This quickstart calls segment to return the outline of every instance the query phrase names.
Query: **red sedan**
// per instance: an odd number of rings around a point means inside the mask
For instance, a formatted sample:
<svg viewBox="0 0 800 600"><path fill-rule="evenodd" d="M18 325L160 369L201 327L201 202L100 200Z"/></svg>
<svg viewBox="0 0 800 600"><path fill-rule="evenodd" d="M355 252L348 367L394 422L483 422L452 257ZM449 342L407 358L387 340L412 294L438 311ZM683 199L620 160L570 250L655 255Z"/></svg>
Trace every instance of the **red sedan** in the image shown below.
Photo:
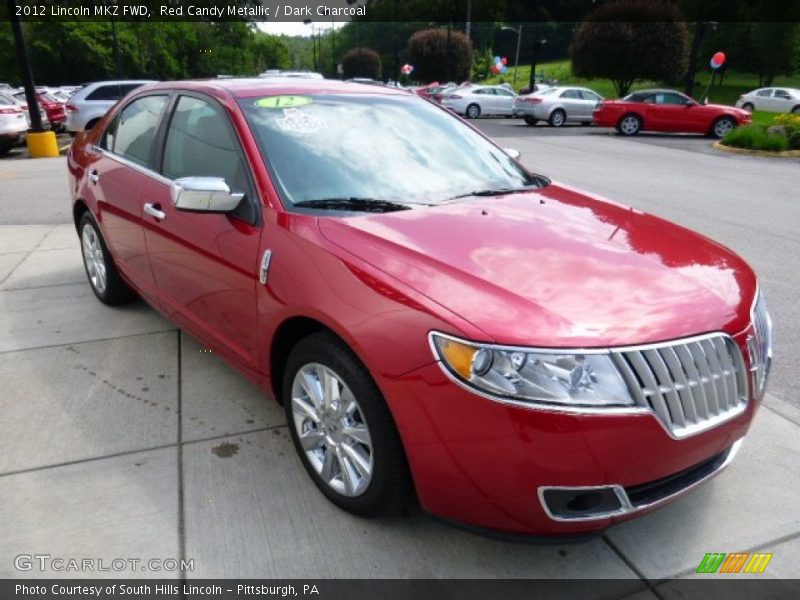
<svg viewBox="0 0 800 600"><path fill-rule="evenodd" d="M633 93L620 100L606 100L599 103L594 112L593 119L596 125L616 128L619 133L630 136L643 131L695 133L714 136L720 138L734 128L751 122L751 116L747 111L724 105L700 104L688 96L679 92L670 90L642 90Z"/></svg>
<svg viewBox="0 0 800 600"><path fill-rule="evenodd" d="M37 92L37 98L41 107L44 111L52 129L58 131L63 130L66 119L66 112L64 104L50 94L42 92ZM23 102L26 102L25 93L16 94L16 97Z"/></svg>
<svg viewBox="0 0 800 600"><path fill-rule="evenodd" d="M585 535L666 503L717 474L733 459L763 398L771 357L771 324L752 269L731 251L682 227L559 184L531 172L480 133L440 107L399 90L327 81L216 80L146 85L127 96L90 131L79 135L68 154L73 213L90 285L100 301L114 306L138 294L282 402L298 455L315 486L335 504L358 515L376 515L400 507L415 495L426 511L473 527L525 535Z"/></svg>

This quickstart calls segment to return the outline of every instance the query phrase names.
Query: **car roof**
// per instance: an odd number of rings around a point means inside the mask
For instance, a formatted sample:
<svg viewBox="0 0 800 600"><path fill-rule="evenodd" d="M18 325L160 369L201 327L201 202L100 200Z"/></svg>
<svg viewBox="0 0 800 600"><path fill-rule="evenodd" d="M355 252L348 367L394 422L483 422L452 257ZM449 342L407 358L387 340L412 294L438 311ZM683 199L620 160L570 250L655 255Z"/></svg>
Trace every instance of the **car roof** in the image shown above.
<svg viewBox="0 0 800 600"><path fill-rule="evenodd" d="M385 95L404 97L410 96L404 90L383 86L364 85L356 82L344 82L338 80L271 77L267 78L243 78L175 81L154 83L136 91L167 89L179 89L209 93L221 93L240 98L286 94L323 94L327 93Z"/></svg>
<svg viewBox="0 0 800 600"><path fill-rule="evenodd" d="M667 93L671 93L678 94L683 96L687 95L682 92L673 89L657 88L651 89L644 89L631 91L628 95L639 94Z"/></svg>

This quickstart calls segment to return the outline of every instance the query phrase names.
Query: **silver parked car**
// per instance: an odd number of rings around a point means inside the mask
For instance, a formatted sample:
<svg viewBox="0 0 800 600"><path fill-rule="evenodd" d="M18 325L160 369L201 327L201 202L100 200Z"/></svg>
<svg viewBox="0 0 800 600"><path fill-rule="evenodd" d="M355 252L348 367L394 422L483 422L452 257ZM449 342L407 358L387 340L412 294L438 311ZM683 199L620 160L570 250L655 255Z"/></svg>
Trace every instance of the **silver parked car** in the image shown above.
<svg viewBox="0 0 800 600"><path fill-rule="evenodd" d="M800 89L786 88L770 87L757 89L741 96L736 103L736 107L749 111L758 110L764 111L800 114Z"/></svg>
<svg viewBox="0 0 800 600"><path fill-rule="evenodd" d="M445 92L441 102L443 106L455 112L468 118L477 118L483 115L512 115L514 102L517 96L514 92L503 86L487 86L474 85L467 87L462 87L450 89Z"/></svg>
<svg viewBox="0 0 800 600"><path fill-rule="evenodd" d="M0 94L0 156L4 156L16 145L21 141L23 136L28 129L28 125L24 111L21 106L5 97L5 95Z"/></svg>
<svg viewBox="0 0 800 600"><path fill-rule="evenodd" d="M138 87L147 83L155 83L154 81L136 80L121 80L96 82L87 84L71 96L66 106L67 113L66 130L71 133L76 133L92 128L116 102Z"/></svg>
<svg viewBox="0 0 800 600"><path fill-rule="evenodd" d="M513 116L522 117L528 125L532 126L541 121L547 121L551 126L559 127L568 122L579 122L585 125L591 124L595 107L603 100L602 96L587 88L558 86L539 91L529 95L517 97L513 107Z"/></svg>

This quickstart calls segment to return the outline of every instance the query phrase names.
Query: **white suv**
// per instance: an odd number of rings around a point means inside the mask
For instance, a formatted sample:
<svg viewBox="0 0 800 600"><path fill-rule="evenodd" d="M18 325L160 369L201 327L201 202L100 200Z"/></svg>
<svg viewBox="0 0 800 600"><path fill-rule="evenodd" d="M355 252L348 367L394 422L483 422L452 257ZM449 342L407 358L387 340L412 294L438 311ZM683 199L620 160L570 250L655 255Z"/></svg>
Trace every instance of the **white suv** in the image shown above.
<svg viewBox="0 0 800 600"><path fill-rule="evenodd" d="M145 84L155 82L147 80L122 80L118 81L105 81L86 84L71 97L65 107L67 111L66 130L71 133L75 133L90 129L105 115L108 110L112 107L123 97L135 89Z"/></svg>

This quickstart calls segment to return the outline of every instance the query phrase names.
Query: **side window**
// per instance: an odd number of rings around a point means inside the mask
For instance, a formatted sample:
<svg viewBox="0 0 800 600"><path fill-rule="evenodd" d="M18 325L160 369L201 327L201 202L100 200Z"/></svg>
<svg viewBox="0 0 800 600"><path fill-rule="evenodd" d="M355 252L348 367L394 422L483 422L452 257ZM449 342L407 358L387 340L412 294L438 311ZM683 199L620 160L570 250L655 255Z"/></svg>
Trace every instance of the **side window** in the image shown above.
<svg viewBox="0 0 800 600"><path fill-rule="evenodd" d="M474 94L483 95L489 94L488 93L488 91L486 89L482 88L474 91Z"/></svg>
<svg viewBox="0 0 800 600"><path fill-rule="evenodd" d="M581 90L580 92L584 100L598 101L603 99L597 94L589 90Z"/></svg>
<svg viewBox="0 0 800 600"><path fill-rule="evenodd" d="M135 100L126 106L119 115L113 140L112 152L143 166L150 166L150 158L153 141L160 121L161 115L167 103L168 97L164 95L146 96Z"/></svg>
<svg viewBox="0 0 800 600"><path fill-rule="evenodd" d="M120 86L116 84L111 85L104 85L100 86L90 93L86 98L86 100L93 101L115 101L121 99Z"/></svg>
<svg viewBox="0 0 800 600"><path fill-rule="evenodd" d="M495 93L500 96L510 97L513 96L513 93L509 91L504 89L499 88L495 90Z"/></svg>
<svg viewBox="0 0 800 600"><path fill-rule="evenodd" d="M789 93L785 90L781 89L777 89L776 91L775 89L774 97L782 99L791 99L791 97Z"/></svg>
<svg viewBox="0 0 800 600"><path fill-rule="evenodd" d="M204 100L188 96L180 96L171 119L166 139L163 160L163 174L170 179L193 176L222 177L233 191L246 192L249 188L246 168L240 153L239 142L226 116L219 108Z"/></svg>
<svg viewBox="0 0 800 600"><path fill-rule="evenodd" d="M569 89L571 90L566 90L562 93L560 97L568 99L580 99L580 96L578 91Z"/></svg>
<svg viewBox="0 0 800 600"><path fill-rule="evenodd" d="M764 90L759 90L756 95L759 97L770 97L772 94L772 89L762 89Z"/></svg>
<svg viewBox="0 0 800 600"><path fill-rule="evenodd" d="M98 146L110 152L113 152L114 145L114 141L119 120L119 116L117 116L104 132L99 142Z"/></svg>
<svg viewBox="0 0 800 600"><path fill-rule="evenodd" d="M120 85L120 98L125 96L132 91L144 85L140 83L135 83L133 84L124 84Z"/></svg>

